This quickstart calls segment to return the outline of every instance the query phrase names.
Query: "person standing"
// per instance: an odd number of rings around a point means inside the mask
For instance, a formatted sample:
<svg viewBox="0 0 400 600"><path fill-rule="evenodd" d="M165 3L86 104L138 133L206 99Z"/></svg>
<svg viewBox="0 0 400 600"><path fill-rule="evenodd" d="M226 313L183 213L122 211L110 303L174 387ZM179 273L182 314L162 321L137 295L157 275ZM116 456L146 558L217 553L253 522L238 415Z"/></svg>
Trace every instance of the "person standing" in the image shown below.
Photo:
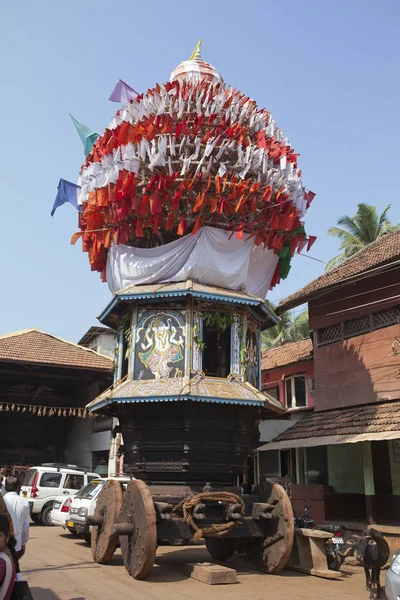
<svg viewBox="0 0 400 600"><path fill-rule="evenodd" d="M4 501L12 520L14 529L14 536L16 540L16 544L15 548L18 558L20 558L24 555L26 546L29 536L29 523L30 517L28 501L22 498L19 494L21 485L19 479L13 476L9 476L6 480L5 487L6 493L4 497Z"/></svg>
<svg viewBox="0 0 400 600"><path fill-rule="evenodd" d="M0 600L10 600L11 598L15 583L16 577L16 571L14 563L7 548L7 544L10 536L10 523L8 518L4 515L0 515Z"/></svg>

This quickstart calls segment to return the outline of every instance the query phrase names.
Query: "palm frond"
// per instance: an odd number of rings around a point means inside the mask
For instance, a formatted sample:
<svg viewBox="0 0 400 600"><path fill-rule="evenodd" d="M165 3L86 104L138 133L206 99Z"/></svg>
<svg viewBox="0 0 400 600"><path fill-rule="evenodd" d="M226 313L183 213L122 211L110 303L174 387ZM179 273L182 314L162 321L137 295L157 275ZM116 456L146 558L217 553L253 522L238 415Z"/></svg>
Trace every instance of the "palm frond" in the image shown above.
<svg viewBox="0 0 400 600"><path fill-rule="evenodd" d="M337 225L341 227L332 227L327 230L329 234L340 239L341 243L339 249L343 253L327 262L326 271L330 270L337 266L360 250L380 237L392 231L398 230L400 224L394 227L390 222L388 216L388 212L391 206L387 205L381 214L379 215L375 206L364 203L359 203L357 207L357 211L354 217L350 217L346 215L338 219Z"/></svg>
<svg viewBox="0 0 400 600"><path fill-rule="evenodd" d="M338 219L337 224L337 225L342 226L347 233L349 232L353 235L358 236L360 235L359 226L355 219L346 215L345 215Z"/></svg>

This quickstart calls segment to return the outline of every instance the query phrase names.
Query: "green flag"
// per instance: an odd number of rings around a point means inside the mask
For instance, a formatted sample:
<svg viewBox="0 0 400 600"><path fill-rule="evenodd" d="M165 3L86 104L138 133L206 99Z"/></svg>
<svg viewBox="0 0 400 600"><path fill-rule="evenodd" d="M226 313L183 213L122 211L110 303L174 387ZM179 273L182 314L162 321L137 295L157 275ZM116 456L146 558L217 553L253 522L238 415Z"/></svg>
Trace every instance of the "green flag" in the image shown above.
<svg viewBox="0 0 400 600"><path fill-rule="evenodd" d="M87 157L94 144L99 135L91 130L91 129L76 119L70 114L70 116L74 124L80 138L84 146L84 153Z"/></svg>

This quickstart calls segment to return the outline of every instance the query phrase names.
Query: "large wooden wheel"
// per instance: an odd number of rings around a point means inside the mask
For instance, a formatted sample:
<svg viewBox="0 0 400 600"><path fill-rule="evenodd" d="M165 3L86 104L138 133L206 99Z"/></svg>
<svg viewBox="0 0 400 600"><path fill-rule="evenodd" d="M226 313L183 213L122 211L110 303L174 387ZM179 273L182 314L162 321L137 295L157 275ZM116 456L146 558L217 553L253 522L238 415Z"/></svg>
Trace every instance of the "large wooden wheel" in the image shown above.
<svg viewBox="0 0 400 600"><path fill-rule="evenodd" d="M233 555L237 548L237 540L234 538L229 538L219 537L207 538L207 536L204 540L208 551L212 557L216 560L222 561L228 559Z"/></svg>
<svg viewBox="0 0 400 600"><path fill-rule="evenodd" d="M268 519L269 533L264 540L254 541L250 547L250 555L257 569L263 572L275 574L284 568L288 562L292 550L294 535L294 516L290 500L285 490L281 485L268 482L264 482L258 487L258 491L261 502L274 505L270 519Z"/></svg>
<svg viewBox="0 0 400 600"><path fill-rule="evenodd" d="M104 564L110 561L119 543L118 536L113 531L114 524L118 522L122 504L123 494L121 486L119 482L115 480L108 480L104 484L97 501L95 513L92 518L89 518L89 522L93 524L91 534L91 548L94 561L101 564Z"/></svg>
<svg viewBox="0 0 400 600"><path fill-rule="evenodd" d="M125 566L130 575L136 579L143 579L149 574L154 564L157 546L157 536L156 515L153 500L147 485L142 480L132 480L128 485L125 492L120 515L119 524L114 528L119 534L122 554Z"/></svg>

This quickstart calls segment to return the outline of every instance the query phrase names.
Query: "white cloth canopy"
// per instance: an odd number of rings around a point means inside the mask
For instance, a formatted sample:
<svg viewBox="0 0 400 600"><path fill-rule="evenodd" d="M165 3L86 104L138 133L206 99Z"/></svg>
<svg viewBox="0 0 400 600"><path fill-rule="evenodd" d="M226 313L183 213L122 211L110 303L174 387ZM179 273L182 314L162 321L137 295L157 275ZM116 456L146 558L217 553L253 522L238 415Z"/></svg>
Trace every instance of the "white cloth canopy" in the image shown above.
<svg viewBox="0 0 400 600"><path fill-rule="evenodd" d="M213 285L233 290L244 289L261 298L265 299L278 259L271 250L265 250L263 246L255 247L254 238L250 240L239 240L230 232L211 227L204 226L194 235L190 234L165 245L152 248L138 248L125 245L115 245L109 250L107 260L107 281L112 294L131 285L184 281L190 279L203 284Z"/></svg>

